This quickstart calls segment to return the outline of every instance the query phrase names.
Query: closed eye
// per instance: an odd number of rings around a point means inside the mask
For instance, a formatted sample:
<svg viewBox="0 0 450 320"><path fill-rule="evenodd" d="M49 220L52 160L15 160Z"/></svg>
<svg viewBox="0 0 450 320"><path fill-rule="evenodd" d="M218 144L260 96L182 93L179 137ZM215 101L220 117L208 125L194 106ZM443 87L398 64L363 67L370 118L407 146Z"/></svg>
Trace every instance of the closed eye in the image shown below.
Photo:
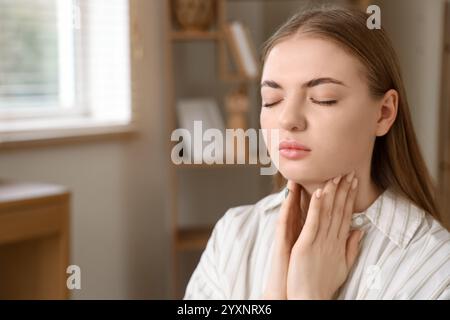
<svg viewBox="0 0 450 320"><path fill-rule="evenodd" d="M271 107L275 105L281 101L276 101L278 102L268 103L264 103L263 102L262 107Z"/></svg>
<svg viewBox="0 0 450 320"><path fill-rule="evenodd" d="M310 98L311 101L316 104L323 105L332 105L337 103L337 100L316 100L312 98Z"/></svg>

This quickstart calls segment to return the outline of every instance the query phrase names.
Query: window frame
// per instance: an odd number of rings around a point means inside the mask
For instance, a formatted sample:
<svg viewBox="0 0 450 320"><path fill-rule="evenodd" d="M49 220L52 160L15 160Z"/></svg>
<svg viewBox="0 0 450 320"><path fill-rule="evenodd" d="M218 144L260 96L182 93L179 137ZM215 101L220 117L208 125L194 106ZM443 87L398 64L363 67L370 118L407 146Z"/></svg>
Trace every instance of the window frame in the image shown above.
<svg viewBox="0 0 450 320"><path fill-rule="evenodd" d="M73 116L86 114L86 108L77 101L76 88L76 70L80 62L75 51L75 42L78 35L74 28L76 7L76 0L70 0L68 1L56 1L57 26L58 30L58 80L59 84L58 97L58 103L49 104L45 104L41 102L35 103L31 101L21 104L17 102L17 107L13 108L6 107L5 109L0 108L0 121L9 121L36 118L45 118Z"/></svg>
<svg viewBox="0 0 450 320"><path fill-rule="evenodd" d="M91 136L114 136L132 133L136 132L135 116L133 109L131 71L132 67L131 48L132 37L131 32L131 18L130 0L127 1L129 55L128 59L129 77L129 108L130 117L126 119L104 119L95 117L95 107L86 95L90 80L86 70L88 66L87 57L88 48L82 45L82 39L89 37L89 19L82 19L87 16L88 5L80 5L78 0L62 1L70 4L61 7L58 6L59 14L63 14L66 19L58 19L64 21L58 28L60 36L70 28L73 38L67 40L74 45L58 49L66 52L73 50L73 59L70 70L60 68L60 72L73 73L73 103L38 108L39 110L23 108L17 111L5 110L0 110L0 147L12 144L16 145L23 142L39 140L45 141L62 139L66 140L68 136L78 137ZM43 121L48 123L47 127L42 125Z"/></svg>

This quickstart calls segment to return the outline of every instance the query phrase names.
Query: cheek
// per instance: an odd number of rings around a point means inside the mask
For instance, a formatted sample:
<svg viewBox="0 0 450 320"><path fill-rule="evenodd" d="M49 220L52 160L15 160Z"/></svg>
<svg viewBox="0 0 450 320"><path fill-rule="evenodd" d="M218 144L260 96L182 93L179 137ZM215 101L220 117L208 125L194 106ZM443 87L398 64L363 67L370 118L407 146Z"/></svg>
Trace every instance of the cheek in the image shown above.
<svg viewBox="0 0 450 320"><path fill-rule="evenodd" d="M274 113L269 110L266 110L263 106L260 113L260 124L262 129L265 129L274 128L275 124L275 120Z"/></svg>
<svg viewBox="0 0 450 320"><path fill-rule="evenodd" d="M333 121L329 121L321 128L327 128L326 130L322 129L319 134L322 147L320 148L322 152L326 153L323 158L328 159L333 159L337 163L343 164L347 162L353 165L360 162L365 157L370 154L371 142L374 139L371 118L366 114L353 113L352 116L347 115L339 117L335 117Z"/></svg>
<svg viewBox="0 0 450 320"><path fill-rule="evenodd" d="M273 110L270 110L263 108L260 113L260 125L263 130L263 135L265 144L271 155L273 155L277 150L278 142L277 144L276 138L279 137L279 130L277 124L275 111L274 113ZM271 143L272 140L275 143ZM275 133L274 131L278 131Z"/></svg>

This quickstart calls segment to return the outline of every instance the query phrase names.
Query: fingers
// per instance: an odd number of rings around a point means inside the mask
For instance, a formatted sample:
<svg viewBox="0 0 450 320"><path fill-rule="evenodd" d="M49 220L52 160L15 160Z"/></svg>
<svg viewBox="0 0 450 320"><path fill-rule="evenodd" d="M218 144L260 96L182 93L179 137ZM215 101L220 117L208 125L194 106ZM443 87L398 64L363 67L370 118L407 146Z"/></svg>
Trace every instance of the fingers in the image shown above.
<svg viewBox="0 0 450 320"><path fill-rule="evenodd" d="M304 226L300 235L298 243L302 242L309 245L313 243L315 239L318 232L321 221L321 206L323 195L323 189L317 189L312 195L310 200L308 212Z"/></svg>
<svg viewBox="0 0 450 320"><path fill-rule="evenodd" d="M290 222L291 215L292 211L291 209L297 204L300 202L300 188L298 184L290 180L289 180L287 184L287 189L289 190L287 194L287 196L284 200L281 207L279 220L280 224L285 225Z"/></svg>
<svg viewBox="0 0 450 320"><path fill-rule="evenodd" d="M345 240L347 239L351 224L352 214L354 213L354 209L355 201L358 189L357 188L358 184L358 180L356 177L352 180L350 189L348 194L347 197L344 209L343 217L338 236L339 239Z"/></svg>
<svg viewBox="0 0 450 320"><path fill-rule="evenodd" d="M280 247L286 252L290 252L294 244L300 233L301 227L301 219L299 207L301 200L301 187L296 183L292 181L288 181L287 187L289 191L288 191L286 199L283 202L281 207L280 212L277 229L277 236Z"/></svg>
<svg viewBox="0 0 450 320"><path fill-rule="evenodd" d="M328 237L333 239L338 238L340 231L344 218L344 213L349 191L351 188L351 186L355 172L353 171L342 178L335 195L331 217L330 227L328 231Z"/></svg>
<svg viewBox="0 0 450 320"><path fill-rule="evenodd" d="M300 237L306 238L311 243L318 238L322 238L343 239L345 242L347 238L357 192L357 180L355 177L355 171L353 171L344 176L338 176L328 181L323 189L317 189L315 193L311 196L308 212ZM300 195L300 208L302 199ZM300 189L300 194L303 192Z"/></svg>
<svg viewBox="0 0 450 320"><path fill-rule="evenodd" d="M299 203L300 191L300 187L298 184L291 180L288 180L287 187L289 191L288 195L286 199L290 206L295 205Z"/></svg>
<svg viewBox="0 0 450 320"><path fill-rule="evenodd" d="M348 270L352 267L358 255L360 248L360 243L364 233L362 230L354 230L350 235L346 243L346 262Z"/></svg>
<svg viewBox="0 0 450 320"><path fill-rule="evenodd" d="M318 237L324 238L327 236L331 221L332 216L331 216L333 208L334 199L336 192L341 176L335 178L328 181L325 186L323 190L323 196L321 205L320 220L319 228L318 233Z"/></svg>
<svg viewBox="0 0 450 320"><path fill-rule="evenodd" d="M303 226L305 223L308 211L309 205L311 198L311 197L304 188L301 187L301 197L300 201L301 219L301 225Z"/></svg>
<svg viewBox="0 0 450 320"><path fill-rule="evenodd" d="M292 247L299 234L299 224L300 220L298 206L300 202L300 197L301 189L299 185L292 181L288 181L287 187L289 191L282 204L279 214L275 240L269 276L266 286L264 297L272 299L286 299L287 285L287 276L289 265L289 258Z"/></svg>

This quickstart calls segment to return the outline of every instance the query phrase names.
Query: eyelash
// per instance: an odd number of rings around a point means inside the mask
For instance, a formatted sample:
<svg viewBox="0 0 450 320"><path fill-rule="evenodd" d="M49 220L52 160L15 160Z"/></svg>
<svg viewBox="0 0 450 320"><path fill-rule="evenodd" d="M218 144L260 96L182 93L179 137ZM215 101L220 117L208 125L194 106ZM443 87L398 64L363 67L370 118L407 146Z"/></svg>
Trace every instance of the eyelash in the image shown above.
<svg viewBox="0 0 450 320"><path fill-rule="evenodd" d="M319 101L315 100L312 98L309 99L314 103L318 104L319 105L323 105L328 106L333 105L337 103L337 100L331 100ZM275 105L280 102L274 102L269 104L263 103L262 107L271 107Z"/></svg>
<svg viewBox="0 0 450 320"><path fill-rule="evenodd" d="M328 105L326 106L332 105L337 103L337 100L331 100L319 101L315 100L312 98L309 99L314 103L321 105Z"/></svg>
<svg viewBox="0 0 450 320"><path fill-rule="evenodd" d="M276 103L269 103L271 104L264 103L263 102L262 107L271 107L277 104L279 102L274 102Z"/></svg>

